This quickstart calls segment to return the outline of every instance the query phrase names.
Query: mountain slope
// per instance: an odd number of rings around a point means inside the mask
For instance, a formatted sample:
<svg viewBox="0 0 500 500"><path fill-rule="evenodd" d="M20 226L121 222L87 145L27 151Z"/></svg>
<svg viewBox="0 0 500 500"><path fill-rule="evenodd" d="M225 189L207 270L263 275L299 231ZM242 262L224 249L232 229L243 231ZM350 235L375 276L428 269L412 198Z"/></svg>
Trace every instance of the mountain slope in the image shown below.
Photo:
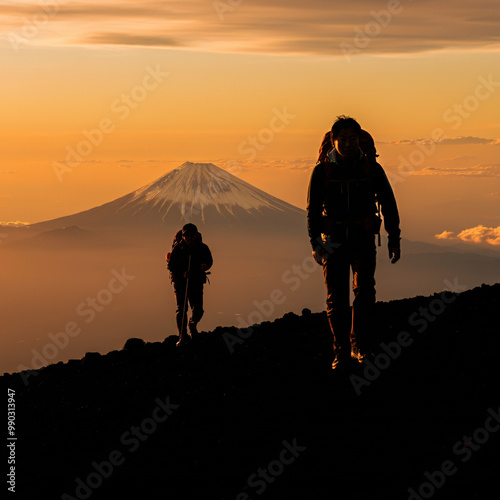
<svg viewBox="0 0 500 500"><path fill-rule="evenodd" d="M435 295L377 304L379 320L372 331L378 346L376 360L341 372L329 370L325 358L328 347L326 314L288 314L274 322L255 325L247 331L219 328L207 333L185 350L176 349L173 335L161 343L145 343L137 339L127 341L123 350L101 355L89 352L83 359L52 365L29 376L27 387L19 373L2 377L2 387L15 390L19 398L18 424L23 433L18 442L18 469L24 473L18 487L21 498L205 498L209 499L300 498L381 499L432 498L459 500L491 498L491 488L497 482L499 405L497 367L499 340L497 326L500 285L484 286L458 294ZM438 474L446 460L454 465L452 475ZM229 350L228 335L241 339ZM407 321L419 313L419 321Z"/></svg>

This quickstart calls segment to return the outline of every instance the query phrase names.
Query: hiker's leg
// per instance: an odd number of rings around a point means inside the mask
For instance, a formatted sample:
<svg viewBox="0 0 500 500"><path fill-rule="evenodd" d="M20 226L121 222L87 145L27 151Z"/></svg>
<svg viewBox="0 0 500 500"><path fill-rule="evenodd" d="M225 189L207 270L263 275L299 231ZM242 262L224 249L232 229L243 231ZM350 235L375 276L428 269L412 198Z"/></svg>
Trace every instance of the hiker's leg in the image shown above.
<svg viewBox="0 0 500 500"><path fill-rule="evenodd" d="M184 315L184 324L183 321L183 313L185 297L185 282L174 282L174 291L176 302L176 322L179 334L180 336L182 327L184 334L187 330L187 303L186 306L186 311ZM184 325L184 327L181 326Z"/></svg>
<svg viewBox="0 0 500 500"><path fill-rule="evenodd" d="M350 313L349 296L350 292L349 283L349 277L350 271L348 255L346 248L339 247L335 253L326 262L323 267L325 282L327 290L327 315L332 334L332 342L334 350L350 350L350 338L349 340L351 318Z"/></svg>
<svg viewBox="0 0 500 500"><path fill-rule="evenodd" d="M352 311L351 343L353 347L357 347L362 351L369 351L373 349L373 344L376 339L376 329L374 312L375 308L375 285L376 249L375 244L370 242L365 245L357 246L353 253L351 262L353 273L353 287L354 297Z"/></svg>
<svg viewBox="0 0 500 500"><path fill-rule="evenodd" d="M189 323L190 330L196 330L196 326L203 316L204 312L203 307L203 282L193 282L192 284L190 283L188 294L189 298L189 303L192 311Z"/></svg>

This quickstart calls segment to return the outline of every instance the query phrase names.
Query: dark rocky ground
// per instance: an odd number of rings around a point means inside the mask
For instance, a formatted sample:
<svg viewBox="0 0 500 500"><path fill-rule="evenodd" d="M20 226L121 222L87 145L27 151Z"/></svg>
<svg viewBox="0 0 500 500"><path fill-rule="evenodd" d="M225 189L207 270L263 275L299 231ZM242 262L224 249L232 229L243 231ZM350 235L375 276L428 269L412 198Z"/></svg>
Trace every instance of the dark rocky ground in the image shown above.
<svg viewBox="0 0 500 500"><path fill-rule="evenodd" d="M489 499L496 490L500 459L499 452L500 407L498 376L500 289L499 283L460 293L420 297L377 304L379 323L372 333L379 347L373 364L357 364L344 371L325 369L326 316L305 311L299 316L289 313L279 320L254 327L231 353L223 335L239 333L233 328L204 333L186 349L175 348L176 337L168 337L162 344L130 340L122 350L102 355L90 352L82 359L51 365L28 377L27 386L21 374L4 375L1 380L4 395L9 387L16 391L17 435L16 462L16 498L196 499L405 499L410 498ZM392 348L392 357L385 353L382 343ZM396 346L398 335L408 346Z"/></svg>

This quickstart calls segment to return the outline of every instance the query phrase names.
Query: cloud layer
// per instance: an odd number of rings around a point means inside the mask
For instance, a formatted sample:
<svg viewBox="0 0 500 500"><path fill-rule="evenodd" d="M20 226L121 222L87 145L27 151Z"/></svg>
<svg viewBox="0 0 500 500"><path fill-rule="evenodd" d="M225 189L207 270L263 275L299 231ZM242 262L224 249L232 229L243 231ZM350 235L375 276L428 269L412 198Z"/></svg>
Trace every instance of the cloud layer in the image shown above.
<svg viewBox="0 0 500 500"><path fill-rule="evenodd" d="M430 138L406 139L402 139L394 141L380 142L382 144L409 145L427 144L458 145L500 145L500 139L491 139L469 136L460 136L456 137L445 137L437 140Z"/></svg>
<svg viewBox="0 0 500 500"><path fill-rule="evenodd" d="M416 53L444 49L472 49L498 47L500 40L498 29L500 18L497 1L466 2L425 0L399 0L385 1L361 0L351 4L334 0L308 0L290 2L283 0L199 0L146 0L139 2L127 0L89 0L82 2L67 0L47 0L44 7L39 2L15 2L0 6L2 25L0 33L7 37L13 34L22 35L28 23L36 32L28 42L64 45L124 45L181 48L206 51L345 56L347 51L356 54Z"/></svg>
<svg viewBox="0 0 500 500"><path fill-rule="evenodd" d="M12 227L17 228L22 227L26 227L30 226L31 223L19 221L10 221L8 222L0 222L0 228L3 227Z"/></svg>
<svg viewBox="0 0 500 500"><path fill-rule="evenodd" d="M446 239L448 240L457 239L462 241L480 244L481 243L485 243L496 246L500 246L500 226L496 227L488 227L481 225L472 228L466 229L455 235L455 233L450 231L443 231L442 233L434 235L438 239Z"/></svg>
<svg viewBox="0 0 500 500"><path fill-rule="evenodd" d="M445 168L439 167L427 167L420 171L413 172L413 175L425 175L454 176L477 177L500 177L500 164L478 164L468 167L449 167Z"/></svg>

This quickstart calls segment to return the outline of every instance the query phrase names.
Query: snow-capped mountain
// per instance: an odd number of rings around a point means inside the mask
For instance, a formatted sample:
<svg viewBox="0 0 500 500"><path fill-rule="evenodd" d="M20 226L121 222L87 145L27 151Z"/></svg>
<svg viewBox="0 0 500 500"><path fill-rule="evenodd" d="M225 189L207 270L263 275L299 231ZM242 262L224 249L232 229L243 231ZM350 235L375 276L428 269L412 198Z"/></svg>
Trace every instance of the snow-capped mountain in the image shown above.
<svg viewBox="0 0 500 500"><path fill-rule="evenodd" d="M283 229L287 225L300 226L300 231L304 231L305 211L274 197L211 163L196 163L187 162L154 181L128 194L108 203L80 213L32 225L34 231L44 231L67 226L77 226L83 229L97 229L103 226L109 227L115 225L121 226L130 224L144 227L151 226L180 225L190 222L197 224L236 227L245 227L256 224Z"/></svg>
<svg viewBox="0 0 500 500"><path fill-rule="evenodd" d="M177 168L149 184L126 196L118 211L129 212L133 216L138 216L155 210L164 221L170 214L183 220L195 218L199 219L203 222L207 222L206 217L215 211L221 216L229 220L246 212L251 215L262 214L269 210L279 213L291 212L303 215L303 211L266 193L211 163L195 163L187 162Z"/></svg>

